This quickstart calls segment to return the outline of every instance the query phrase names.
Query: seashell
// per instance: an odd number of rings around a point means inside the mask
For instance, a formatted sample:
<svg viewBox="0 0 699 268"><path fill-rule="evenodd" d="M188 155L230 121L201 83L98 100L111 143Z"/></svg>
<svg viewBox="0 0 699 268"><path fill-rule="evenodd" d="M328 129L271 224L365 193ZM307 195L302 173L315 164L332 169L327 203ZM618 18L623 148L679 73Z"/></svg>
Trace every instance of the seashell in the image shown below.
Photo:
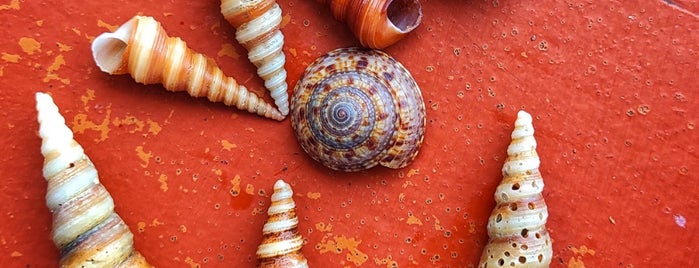
<svg viewBox="0 0 699 268"><path fill-rule="evenodd" d="M256 253L257 257L260 262L259 267L272 268L295 268L308 267L307 261L301 251L303 240L302 236L298 233L298 218L295 211L295 203L293 199L293 192L289 184L280 179L274 185L274 192L271 197L271 204L268 210L268 218L263 228L263 233L264 237Z"/></svg>
<svg viewBox="0 0 699 268"><path fill-rule="evenodd" d="M227 21L236 28L236 40L247 49L249 59L257 68L257 73L265 82L265 86L270 92L280 113L285 116L289 113L289 105L286 79L287 73L284 67L285 61L285 56L282 50L284 42L284 37L280 29L282 10L274 0L221 0L221 12Z"/></svg>
<svg viewBox="0 0 699 268"><path fill-rule="evenodd" d="M535 139L531 115L524 111L520 111L515 122L515 127L511 135L512 139L507 151L508 156L502 169L503 178L496 190L494 196L497 204L490 217L487 227L490 239L481 256L479 268L490 268L506 266L511 267L549 267L552 256L552 242L545 225L548 217L547 207L542 195L544 184L539 168L540 162L536 149L537 144Z"/></svg>
<svg viewBox="0 0 699 268"><path fill-rule="evenodd" d="M377 49L381 49L391 45L419 26L422 16L422 11L421 6L418 0L316 0L323 4L329 4L331 10L335 18L340 21L347 23L350 29L359 40L363 46Z"/></svg>
<svg viewBox="0 0 699 268"><path fill-rule="evenodd" d="M401 168L407 166L417 155L425 132L425 107L419 88L409 72L393 58L379 50L366 50L355 48L335 49L319 58L307 68L295 88L291 103L291 121L297 138L302 148L315 160L332 169L346 171L357 171L370 168L378 164L391 168Z"/></svg>
<svg viewBox="0 0 699 268"><path fill-rule="evenodd" d="M168 91L187 91L192 97L206 97L213 102L222 102L229 106L233 105L237 108L269 118L280 120L284 118L276 109L243 86L238 84L235 79L225 76L213 60L188 48L184 41L176 37L169 37L160 24L154 18L145 16L135 16L112 33L104 33L95 38L92 44L93 57L98 67L104 72L111 74L120 74L129 73L135 81L144 84L163 84Z"/></svg>
<svg viewBox="0 0 699 268"><path fill-rule="evenodd" d="M44 158L43 175L48 183L46 203L53 216L52 238L61 255L60 267L152 267L133 246L133 236L128 227L115 211L113 199L99 180L97 170L80 145L74 140L72 131L65 125L65 121L50 96L43 93L37 93L36 97L39 127L39 134L42 139L41 151Z"/></svg>

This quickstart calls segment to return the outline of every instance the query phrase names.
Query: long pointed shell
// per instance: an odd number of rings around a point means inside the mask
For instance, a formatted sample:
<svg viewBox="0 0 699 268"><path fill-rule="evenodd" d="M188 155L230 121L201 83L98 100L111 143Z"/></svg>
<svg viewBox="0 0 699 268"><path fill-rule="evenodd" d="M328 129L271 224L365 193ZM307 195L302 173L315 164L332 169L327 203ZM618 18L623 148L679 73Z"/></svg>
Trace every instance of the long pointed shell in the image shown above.
<svg viewBox="0 0 699 268"><path fill-rule="evenodd" d="M270 92L281 115L287 115L289 111L289 104L286 79L287 75L285 68L285 56L282 50L284 42L284 37L280 29L282 11L275 0L221 0L221 13L236 29L236 40L248 50L248 58L257 68L257 73L265 82L265 86Z"/></svg>
<svg viewBox="0 0 699 268"><path fill-rule="evenodd" d="M43 93L37 93L36 97L40 137L42 141L41 151L44 158L43 174L48 183L46 203L53 215L53 227L52 234L54 243L61 253L60 267L151 267L141 255L133 247L133 235L120 217L115 213L113 200L98 178L97 170L78 143L74 140L72 131L65 125L65 121L50 96Z"/></svg>
<svg viewBox="0 0 699 268"><path fill-rule="evenodd" d="M308 267L307 262L301 251L303 240L302 236L298 233L298 218L295 211L295 203L293 199L293 192L289 184L279 179L274 185L274 192L271 198L271 204L268 210L268 219L263 228L263 232L264 238L257 251L257 257L260 261L260 267L275 268L295 268Z"/></svg>
<svg viewBox="0 0 699 268"><path fill-rule="evenodd" d="M359 40L363 46L377 49L381 49L391 45L419 26L422 16L422 11L420 3L416 0L317 0L318 2L329 5L335 18L340 21L346 22L351 30Z"/></svg>
<svg viewBox="0 0 699 268"><path fill-rule="evenodd" d="M547 207L542 195L544 184L539 168L540 161L536 149L536 143L531 115L524 111L519 111L512 135L512 140L507 150L508 156L502 169L503 178L496 190L494 196L497 204L490 217L487 228L490 239L482 254L479 267L484 268L505 267L549 267L552 256L552 243L545 225L548 217Z"/></svg>
<svg viewBox="0 0 699 268"><path fill-rule="evenodd" d="M420 89L407 69L393 58L381 51L355 48L340 48L332 51L320 57L308 67L295 88L291 103L291 122L300 145L313 159L332 169L344 171L358 171L380 165L391 168L403 168L414 160L423 141L426 123L425 108Z"/></svg>
<svg viewBox="0 0 699 268"><path fill-rule="evenodd" d="M98 67L103 71L110 74L120 74L129 73L137 82L145 84L163 84L168 91L186 91L193 97L206 97L213 102L222 102L228 105L269 118L280 120L284 118L276 109L243 86L238 84L235 79L225 76L213 60L188 48L184 41L176 37L169 37L160 24L153 17L135 16L120 27L114 32L101 34L93 41L92 46L93 57Z"/></svg>

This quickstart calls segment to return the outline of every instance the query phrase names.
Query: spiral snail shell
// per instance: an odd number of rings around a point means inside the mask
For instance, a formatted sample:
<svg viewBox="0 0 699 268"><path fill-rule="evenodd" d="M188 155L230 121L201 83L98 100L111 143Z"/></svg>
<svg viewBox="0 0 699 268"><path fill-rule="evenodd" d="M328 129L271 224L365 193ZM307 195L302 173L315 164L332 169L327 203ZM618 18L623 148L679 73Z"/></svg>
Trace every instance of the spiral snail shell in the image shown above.
<svg viewBox="0 0 699 268"><path fill-rule="evenodd" d="M271 204L268 210L268 218L263 228L263 233L264 237L256 253L258 259L260 263L259 267L270 268L308 268L307 261L301 251L303 240L302 236L298 233L298 217L295 210L296 206L293 197L293 191L288 183L280 179L274 185L274 192L271 197Z"/></svg>
<svg viewBox="0 0 699 268"><path fill-rule="evenodd" d="M376 49L381 49L390 46L402 38L408 33L418 27L421 22L422 14L421 4L417 0L316 0L323 4L328 4L335 18L340 21L347 23L350 29L359 40L363 46Z"/></svg>
<svg viewBox="0 0 699 268"><path fill-rule="evenodd" d="M43 93L37 93L36 97L39 127L39 134L42 139L41 153L44 157L43 175L48 183L46 198L46 204L53 215L52 237L55 245L60 251L60 267L152 267L133 246L133 235L126 224L114 211L114 203L111 196L100 182L95 167L79 144L74 140L72 131L65 125L65 121L51 97Z"/></svg>
<svg viewBox="0 0 699 268"><path fill-rule="evenodd" d="M548 217L547 206L542 195L544 184L543 179L539 170L540 160L536 151L537 144L535 139L531 115L524 111L520 111L515 122L515 126L511 136L512 140L507 150L508 156L502 168L503 179L496 189L494 196L497 204L490 217L487 227L490 239L483 251L479 264L479 268L510 267L549 267L552 256L552 243L545 225Z"/></svg>
<svg viewBox="0 0 699 268"><path fill-rule="evenodd" d="M238 84L235 79L225 76L222 71L211 58L190 49L182 39L175 37L169 37L160 24L154 18L145 16L135 16L120 27L114 32L101 34L93 40L91 48L96 65L104 72L111 74L120 74L129 73L135 81L144 84L163 84L168 91L187 91L192 97L206 97L213 102L222 102L227 105L266 117L278 120L283 120L284 116L276 109L243 86Z"/></svg>
<svg viewBox="0 0 699 268"><path fill-rule="evenodd" d="M354 48L340 48L320 57L307 68L295 88L291 103L291 119L295 134L301 146L313 159L334 170L349 171L357 171L370 168L378 164L391 168L401 168L409 164L417 155L423 139L425 128L425 107L419 88L409 72L395 59L380 51Z"/></svg>
<svg viewBox="0 0 699 268"><path fill-rule="evenodd" d="M289 105L286 79L287 73L284 68L285 62L285 56L282 50L284 42L284 37L280 29L282 18L282 11L275 0L221 0L220 10L226 20L236 28L236 40L248 50L248 58L257 68L257 73L265 82L265 86L270 92L280 113L285 116L289 113Z"/></svg>

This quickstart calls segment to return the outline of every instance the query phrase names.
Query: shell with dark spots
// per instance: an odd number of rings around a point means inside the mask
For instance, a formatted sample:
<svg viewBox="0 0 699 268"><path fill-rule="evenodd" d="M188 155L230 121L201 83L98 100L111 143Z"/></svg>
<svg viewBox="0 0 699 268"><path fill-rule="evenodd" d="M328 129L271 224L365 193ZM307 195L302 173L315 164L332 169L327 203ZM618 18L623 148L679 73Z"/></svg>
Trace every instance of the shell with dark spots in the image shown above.
<svg viewBox="0 0 699 268"><path fill-rule="evenodd" d="M349 171L357 171L367 169L379 164L391 168L401 168L407 166L417 155L424 136L425 128L425 106L418 86L407 69L393 58L381 51L355 48L340 48L322 56L309 66L295 88L291 103L291 120L296 136L302 147L313 159L334 170Z"/></svg>

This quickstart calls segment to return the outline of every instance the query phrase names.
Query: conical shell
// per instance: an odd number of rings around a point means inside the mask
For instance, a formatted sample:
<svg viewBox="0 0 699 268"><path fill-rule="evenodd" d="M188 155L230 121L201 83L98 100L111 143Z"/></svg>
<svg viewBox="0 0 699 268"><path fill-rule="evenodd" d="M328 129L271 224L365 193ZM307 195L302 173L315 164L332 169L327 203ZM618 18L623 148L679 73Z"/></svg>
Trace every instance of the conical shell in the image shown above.
<svg viewBox="0 0 699 268"><path fill-rule="evenodd" d="M50 96L43 93L37 93L36 97L39 127L39 134L42 139L41 151L44 158L43 176L49 182L45 201L53 216L52 238L61 255L60 267L152 267L133 247L133 235L126 224L114 211L113 199L100 182L95 167L78 143L74 140L72 131L65 125L65 121Z"/></svg>
<svg viewBox="0 0 699 268"><path fill-rule="evenodd" d="M302 236L298 233L298 219L295 209L295 203L293 199L293 192L289 184L279 179L274 185L274 192L271 198L271 204L268 210L268 218L263 228L263 233L264 237L257 251L257 257L260 262L259 267L274 268L295 268L308 267L307 261L301 251L303 240Z"/></svg>
<svg viewBox="0 0 699 268"><path fill-rule="evenodd" d="M145 16L135 16L127 22L119 27L115 32L101 34L93 40L92 47L93 57L98 67L104 72L111 74L120 74L129 73L135 81L144 84L163 84L168 91L186 91L193 97L206 97L213 102L222 102L230 106L269 118L280 120L284 118L276 109L243 86L238 84L235 79L225 76L222 71L213 60L190 49L182 39L175 37L169 37L160 24L154 18Z"/></svg>
<svg viewBox="0 0 699 268"><path fill-rule="evenodd" d="M545 225L548 217L547 207L542 195L544 184L539 168L540 160L536 151L537 144L535 139L531 115L524 111L520 111L515 122L515 127L511 136L512 140L507 150L508 156L502 169L503 178L496 190L494 196L497 204L490 217L487 228L490 239L482 254L479 267L483 268L506 267L549 267L552 256L552 243Z"/></svg>
<svg viewBox="0 0 699 268"><path fill-rule="evenodd" d="M359 40L363 46L377 49L381 49L390 46L402 38L408 33L418 27L421 22L422 14L421 4L417 0L316 0L321 3L329 5L334 16L338 21L346 22L350 29Z"/></svg>
<svg viewBox="0 0 699 268"><path fill-rule="evenodd" d="M270 92L280 113L285 116L289 113L289 100L287 90L285 63L285 56L282 50L284 42L284 37L280 29L282 18L282 11L275 0L222 0L220 8L223 15L236 29L236 40L247 49L249 59L257 68L257 73L265 82L265 86Z"/></svg>

